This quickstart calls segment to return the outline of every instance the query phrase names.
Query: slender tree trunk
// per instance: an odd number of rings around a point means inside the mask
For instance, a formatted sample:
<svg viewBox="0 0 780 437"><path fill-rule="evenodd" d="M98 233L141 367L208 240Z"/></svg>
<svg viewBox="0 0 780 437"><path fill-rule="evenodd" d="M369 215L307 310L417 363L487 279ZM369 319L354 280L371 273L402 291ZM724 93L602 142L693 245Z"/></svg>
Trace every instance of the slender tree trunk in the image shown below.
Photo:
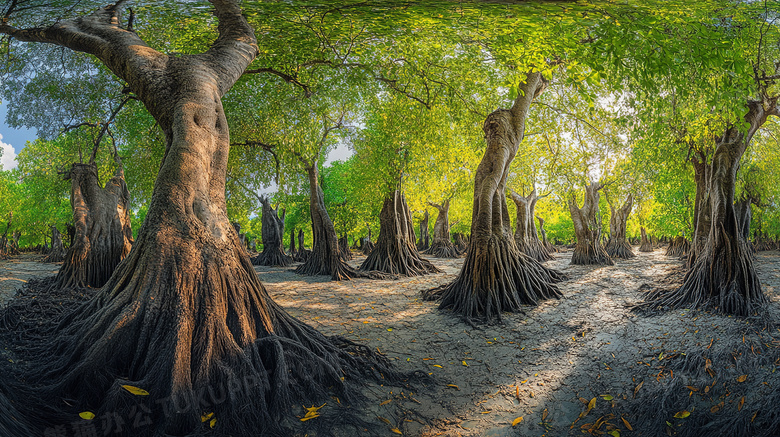
<svg viewBox="0 0 780 437"><path fill-rule="evenodd" d="M318 181L319 174L316 164L307 167L310 189L310 209L314 239L313 249L305 262L296 268L294 272L305 275L328 275L333 280L347 280L361 275L354 269L346 263L340 250L335 229L325 207L324 195Z"/></svg>
<svg viewBox="0 0 780 437"><path fill-rule="evenodd" d="M380 215L380 233L376 244L359 269L365 271L377 271L394 275L417 276L442 272L427 260L421 257L415 246L415 237L412 219L408 206L402 193L395 191L392 198L386 196Z"/></svg>
<svg viewBox="0 0 780 437"><path fill-rule="evenodd" d="M258 52L253 30L242 16L238 1L213 0L219 35L206 53L192 55L164 55L147 46L134 32L123 28L116 6L106 7L89 16L32 31L13 31L14 38L61 44L96 55L132 89L153 116L166 136L166 148L145 220L133 249L92 299L62 319L25 367L37 380L34 396L27 396L20 411L36 419L29 421L39 428L70 423L79 412L89 410L99 417L138 412L149 419L141 428L124 428L133 435L185 435L198 432L202 413L213 412L221 435L281 435L279 416L288 415L292 405L319 403L330 394L349 401L348 381L372 375L394 376L385 359L344 339L327 337L289 315L270 299L228 219L225 200L225 184L230 136L221 99ZM149 396L133 396L122 385L145 389Z"/></svg>
<svg viewBox="0 0 780 437"><path fill-rule="evenodd" d="M339 249L341 256L344 260L352 260L354 257L349 247L349 244L347 234L343 234L341 238L338 239Z"/></svg>
<svg viewBox="0 0 780 437"><path fill-rule="evenodd" d="M512 191L508 194L514 202L517 208L516 229L514 235L515 242L519 250L523 253L541 262L554 259L538 238L534 218L534 213L535 205L538 199L535 188L527 197L523 197Z"/></svg>
<svg viewBox="0 0 780 437"><path fill-rule="evenodd" d="M419 240L417 244L417 249L422 252L426 251L430 248L430 244L429 223L429 213L425 209L423 218L420 222L420 235Z"/></svg>
<svg viewBox="0 0 780 437"><path fill-rule="evenodd" d="M540 217L536 217L539 222L539 230L541 234L542 238L542 245L547 249L548 253L552 254L553 252L557 252L557 249L548 241L546 231L544 227L544 220Z"/></svg>
<svg viewBox="0 0 780 437"><path fill-rule="evenodd" d="M433 240L430 247L426 253L439 258L457 258L460 254L454 245L451 239L448 213L450 204L449 199L447 199L440 205L429 202L429 205L434 207L439 211L434 225L433 236Z"/></svg>
<svg viewBox="0 0 780 437"><path fill-rule="evenodd" d="M569 209L573 220L576 239L576 245L570 262L574 265L614 265L613 261L601 245L601 230L596 217L599 200L599 191L603 186L597 182L593 182L587 187L582 209L578 207L574 195L569 200Z"/></svg>
<svg viewBox="0 0 780 437"><path fill-rule="evenodd" d="M644 227L640 228L641 233L641 237L639 251L642 252L653 252L653 246L651 242L648 238L646 231Z"/></svg>
<svg viewBox="0 0 780 437"><path fill-rule="evenodd" d="M51 232L51 238L52 246L50 252L44 260L44 262L63 262L66 252L63 246L62 237L59 231L56 226L52 225L50 226Z"/></svg>
<svg viewBox="0 0 780 437"><path fill-rule="evenodd" d="M370 226L367 226L367 236L362 248L362 253L365 255L369 255L373 250L375 246L375 245L372 241L372 232Z"/></svg>
<svg viewBox="0 0 780 437"><path fill-rule="evenodd" d="M715 149L709 174L709 193L711 216L709 233L706 243L698 255L679 288L670 290L655 290L647 295L647 304L653 307L683 308L712 307L722 313L746 316L762 308L767 302L754 268L751 253L741 234L734 203L736 173L742 156L755 132L761 127L769 115L780 115L774 101L763 102L751 101L748 105L749 111L744 117L750 128L746 132L735 126L729 127Z"/></svg>
<svg viewBox="0 0 780 437"><path fill-rule="evenodd" d="M690 242L683 236L675 236L671 241L665 253L666 256L679 257L683 257L687 256L691 248Z"/></svg>
<svg viewBox="0 0 780 437"><path fill-rule="evenodd" d="M290 230L290 245L289 249L288 254L294 261L297 261L297 253L295 237L295 230L294 228Z"/></svg>
<svg viewBox="0 0 780 437"><path fill-rule="evenodd" d="M542 265L537 261L519 252L513 240L505 197L506 181L511 163L515 156L525 131L525 122L532 100L544 90L546 84L540 73L528 73L525 83L520 84L517 98L511 110L499 109L488 115L483 127L487 145L485 153L476 171L470 243L462 269L455 281L442 287L424 292L423 296L427 299L441 298L440 308L448 308L468 321L478 320L490 321L499 320L503 311L518 312L523 305L535 305L541 300L560 297L561 293L553 283L563 279L563 275Z"/></svg>
<svg viewBox="0 0 780 437"><path fill-rule="evenodd" d="M626 239L627 220L632 208L633 202L632 195L629 195L622 207L617 210L610 204L611 213L610 222L610 237L605 249L608 255L613 258L624 259L634 258L636 255L633 253L630 245Z"/></svg>
<svg viewBox="0 0 780 437"><path fill-rule="evenodd" d="M253 265L272 266L289 266L293 261L292 257L285 254L283 246L283 235L284 229L285 209L281 209L281 216L279 215L278 210L273 208L267 198L260 197L262 208L262 227L261 232L263 243L263 251L252 259Z"/></svg>
<svg viewBox="0 0 780 437"><path fill-rule="evenodd" d="M58 273L54 286L58 288L75 287L101 287L108 281L117 266L129 253L133 243L129 212L129 194L121 164L117 169L115 176L107 182L102 189L99 184L96 165L74 163L66 176L71 182L71 203L75 228L74 240L65 257L63 264Z"/></svg>

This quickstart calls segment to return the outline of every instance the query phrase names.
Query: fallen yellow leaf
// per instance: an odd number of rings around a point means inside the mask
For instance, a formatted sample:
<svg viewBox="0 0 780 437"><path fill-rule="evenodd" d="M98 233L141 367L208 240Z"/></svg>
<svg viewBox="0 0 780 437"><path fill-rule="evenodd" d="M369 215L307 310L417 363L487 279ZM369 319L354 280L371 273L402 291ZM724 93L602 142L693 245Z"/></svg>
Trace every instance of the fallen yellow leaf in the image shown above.
<svg viewBox="0 0 780 437"><path fill-rule="evenodd" d="M691 413L689 411L685 410L675 413L674 417L680 419L689 417Z"/></svg>
<svg viewBox="0 0 780 437"><path fill-rule="evenodd" d="M517 425L523 421L523 417L521 416L513 420L512 425L513 427Z"/></svg>
<svg viewBox="0 0 780 437"><path fill-rule="evenodd" d="M468 365L466 361L462 361L463 366L469 367L468 366Z"/></svg>
<svg viewBox="0 0 780 437"><path fill-rule="evenodd" d="M397 428L391 428L391 431L394 433L401 435L404 434Z"/></svg>
<svg viewBox="0 0 780 437"><path fill-rule="evenodd" d="M392 425L391 424L390 420L387 419L383 417L379 416L377 416L377 418L388 425Z"/></svg>
<svg viewBox="0 0 780 437"><path fill-rule="evenodd" d="M634 396L635 398L638 392L641 388L643 385L644 381L643 381L639 383L634 390Z"/></svg>
<svg viewBox="0 0 780 437"><path fill-rule="evenodd" d="M201 422L204 423L213 417L214 413L212 412L201 416Z"/></svg>
<svg viewBox="0 0 780 437"><path fill-rule="evenodd" d="M433 367L442 368L443 368L443 366L436 364L434 364Z"/></svg>
<svg viewBox="0 0 780 437"><path fill-rule="evenodd" d="M381 406L385 405L393 401L391 400L393 399L388 399L388 400L381 402L380 405Z"/></svg>
<svg viewBox="0 0 780 437"><path fill-rule="evenodd" d="M595 408L596 402L596 396L589 401L587 408L588 413L589 412L594 408Z"/></svg>
<svg viewBox="0 0 780 437"><path fill-rule="evenodd" d="M738 405L738 411L741 411L742 407L743 408L745 400L745 398L744 396L739 400Z"/></svg>
<svg viewBox="0 0 780 437"><path fill-rule="evenodd" d="M605 400L609 401L614 399L612 395L600 395L601 398Z"/></svg>
<svg viewBox="0 0 780 437"><path fill-rule="evenodd" d="M448 387L451 387L459 390L459 387L457 385L453 384L447 384Z"/></svg>
<svg viewBox="0 0 780 437"><path fill-rule="evenodd" d="M542 417L542 421L545 421L548 415L548 410L545 408L543 411Z"/></svg>
<svg viewBox="0 0 780 437"><path fill-rule="evenodd" d="M623 417L621 415L621 419L624 424L629 431L633 431L633 429L629 422Z"/></svg>
<svg viewBox="0 0 780 437"><path fill-rule="evenodd" d="M741 382L739 383L746 381L748 375L742 375L737 378L737 382Z"/></svg>
<svg viewBox="0 0 780 437"><path fill-rule="evenodd" d="M95 417L94 413L93 413L89 411L87 411L79 413L79 416L83 419L87 420L91 420Z"/></svg>
<svg viewBox="0 0 780 437"><path fill-rule="evenodd" d="M214 418L210 420L209 427L213 429L215 427L217 420L218 419Z"/></svg>
<svg viewBox="0 0 780 437"><path fill-rule="evenodd" d="M141 396L145 396L150 395L148 394L150 393L143 389L134 386L128 385L122 385L123 388L129 392L134 395Z"/></svg>

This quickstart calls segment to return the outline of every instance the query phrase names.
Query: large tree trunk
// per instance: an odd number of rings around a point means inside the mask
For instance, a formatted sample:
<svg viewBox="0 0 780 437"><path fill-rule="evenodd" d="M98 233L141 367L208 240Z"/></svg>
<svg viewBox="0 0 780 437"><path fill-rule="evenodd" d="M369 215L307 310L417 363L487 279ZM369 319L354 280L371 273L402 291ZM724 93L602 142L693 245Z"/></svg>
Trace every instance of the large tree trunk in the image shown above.
<svg viewBox="0 0 780 437"><path fill-rule="evenodd" d="M51 232L51 242L52 244L50 252L44 260L44 262L63 262L66 252L63 246L62 236L56 226L52 225L50 226Z"/></svg>
<svg viewBox="0 0 780 437"><path fill-rule="evenodd" d="M262 226L261 233L263 244L263 251L252 259L253 265L272 266L289 266L293 261L292 257L285 254L283 246L283 237L285 213L286 212L283 208L280 217L278 213L278 208L274 209L266 197L260 197L262 208Z"/></svg>
<svg viewBox="0 0 780 437"><path fill-rule="evenodd" d="M213 0L219 36L206 53L194 55L166 55L151 49L133 32L123 29L115 7L109 6L87 17L23 34L93 53L122 78L143 102L166 135L166 148L145 220L133 249L93 298L57 323L57 332L40 347L41 354L30 358L25 370L35 375L40 389L26 399L22 414L37 415L36 428L71 423L78 412L90 410L100 417L127 417L131 410L148 419L139 429L126 422L125 432L132 435L186 435L201 427L201 414L213 412L221 435L258 435L281 434L279 416L289 414L290 405L320 403L329 393L348 400L347 382L365 375L394 375L382 357L343 339L329 338L292 317L270 299L226 215L225 182L230 137L221 99L258 52L255 37L235 0ZM132 396L122 385L145 389L149 396Z"/></svg>
<svg viewBox="0 0 780 437"><path fill-rule="evenodd" d="M310 255L313 252L305 248L304 238L304 234L303 229L298 229L298 250L294 259L297 262L306 262Z"/></svg>
<svg viewBox="0 0 780 437"><path fill-rule="evenodd" d="M440 205L429 202L428 204L434 207L439 211L434 225L433 236L433 240L430 247L426 253L439 258L457 258L460 254L451 239L448 213L450 204L449 199L447 199Z"/></svg>
<svg viewBox="0 0 780 437"><path fill-rule="evenodd" d="M709 192L709 184L710 164L707 162L708 156L702 152L697 152L698 156L691 157L691 162L694 169L694 177L696 185L696 193L694 207L694 233L691 248L687 262L688 267L692 266L699 254L705 248L709 234L711 223L711 208Z"/></svg>
<svg viewBox="0 0 780 437"><path fill-rule="evenodd" d="M462 269L455 281L442 287L424 292L425 299L441 298L440 308L449 308L467 321L477 320L492 321L499 319L503 311L518 312L523 305L536 305L541 300L561 297L560 292L554 282L563 279L563 275L542 265L537 261L519 252L513 239L505 196L506 181L511 163L524 136L525 122L532 100L544 90L546 84L540 73L529 73L524 84L520 85L517 99L510 110L498 109L488 116L483 127L487 144L485 153L476 171L470 243Z"/></svg>
<svg viewBox="0 0 780 437"><path fill-rule="evenodd" d="M766 120L769 115L779 115L778 108L774 107L774 102L750 101L745 119L749 126L747 133L736 126L729 127L715 149L709 174L709 194L711 213L709 233L706 243L699 253L679 288L670 290L657 289L648 295L647 302L651 307L685 308L714 307L717 312L746 316L758 310L767 302L754 268L751 253L741 234L734 203L736 173L742 156L754 134Z"/></svg>
<svg viewBox="0 0 780 437"><path fill-rule="evenodd" d="M428 225L429 223L429 213L425 209L423 218L420 222L420 236L418 241L417 246L418 251L422 252L427 251L430 247L430 237Z"/></svg>
<svg viewBox="0 0 780 437"><path fill-rule="evenodd" d="M523 253L541 262L554 259L538 238L534 218L534 212L536 203L538 199L535 188L527 197L523 197L511 190L509 194L517 208L516 229L514 235L515 242L519 250Z"/></svg>
<svg viewBox="0 0 780 437"><path fill-rule="evenodd" d="M311 253L306 261L295 269L295 272L304 275L328 275L333 280L348 280L355 277L361 276L358 272L346 263L339 248L337 235L333 224L325 208L324 195L318 181L319 176L317 167L315 163L306 168L308 175L310 187L310 209L314 242Z"/></svg>
<svg viewBox="0 0 780 437"><path fill-rule="evenodd" d="M364 262L360 265L360 270L367 271L377 271L394 275L417 276L442 272L427 260L421 257L415 246L415 237L411 215L403 194L395 190L393 198L385 198L380 215L380 233L376 244Z"/></svg>
<svg viewBox="0 0 780 437"><path fill-rule="evenodd" d="M73 287L101 287L108 281L117 266L129 253L133 243L129 212L129 194L121 164L117 169L115 175L101 189L95 164L74 163L66 176L71 182L71 203L75 228L74 240L66 255L62 266L58 273L54 286L58 288Z"/></svg>
<svg viewBox="0 0 780 437"><path fill-rule="evenodd" d="M750 239L750 228L752 217L752 211L751 207L753 200L749 196L740 200L734 205L739 229L738 233L752 254L757 253L753 243Z"/></svg>
<svg viewBox="0 0 780 437"><path fill-rule="evenodd" d="M605 249L608 255L613 258L624 259L629 259L636 256L632 251L631 247L626 238L627 219L630 214L633 203L633 199L630 193L622 207L617 210L610 204L611 213L610 222L610 237Z"/></svg>
<svg viewBox="0 0 780 437"><path fill-rule="evenodd" d="M573 220L576 240L576 245L570 262L574 265L614 265L614 262L600 244L601 230L596 217L598 209L599 197L599 191L603 186L597 182L592 182L586 189L583 207L579 208L573 194L569 201L569 209Z"/></svg>

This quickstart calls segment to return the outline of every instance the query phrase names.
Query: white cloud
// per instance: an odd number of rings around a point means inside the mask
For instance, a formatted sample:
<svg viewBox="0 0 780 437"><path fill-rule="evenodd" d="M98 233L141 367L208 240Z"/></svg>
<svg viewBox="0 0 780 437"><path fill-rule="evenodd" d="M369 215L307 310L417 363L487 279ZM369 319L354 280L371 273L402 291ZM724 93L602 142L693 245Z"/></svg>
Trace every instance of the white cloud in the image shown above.
<svg viewBox="0 0 780 437"><path fill-rule="evenodd" d="M3 137L0 133L0 148L2 151L2 155L0 155L0 166L4 170L9 170L15 168L17 164L16 161L16 154L14 148L9 144L2 142Z"/></svg>

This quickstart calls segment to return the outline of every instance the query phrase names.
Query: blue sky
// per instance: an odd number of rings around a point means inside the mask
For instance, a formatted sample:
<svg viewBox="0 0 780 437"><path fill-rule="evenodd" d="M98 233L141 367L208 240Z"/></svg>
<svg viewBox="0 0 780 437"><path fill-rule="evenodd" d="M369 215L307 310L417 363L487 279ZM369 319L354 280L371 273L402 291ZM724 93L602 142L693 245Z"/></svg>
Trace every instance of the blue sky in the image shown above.
<svg viewBox="0 0 780 437"><path fill-rule="evenodd" d="M15 129L11 128L6 125L6 117L7 109L5 105L0 102L0 148L2 148L2 156L0 156L0 162L3 170L8 170L16 167L15 156L25 146L26 142L34 140L36 137L34 130L24 129Z"/></svg>

